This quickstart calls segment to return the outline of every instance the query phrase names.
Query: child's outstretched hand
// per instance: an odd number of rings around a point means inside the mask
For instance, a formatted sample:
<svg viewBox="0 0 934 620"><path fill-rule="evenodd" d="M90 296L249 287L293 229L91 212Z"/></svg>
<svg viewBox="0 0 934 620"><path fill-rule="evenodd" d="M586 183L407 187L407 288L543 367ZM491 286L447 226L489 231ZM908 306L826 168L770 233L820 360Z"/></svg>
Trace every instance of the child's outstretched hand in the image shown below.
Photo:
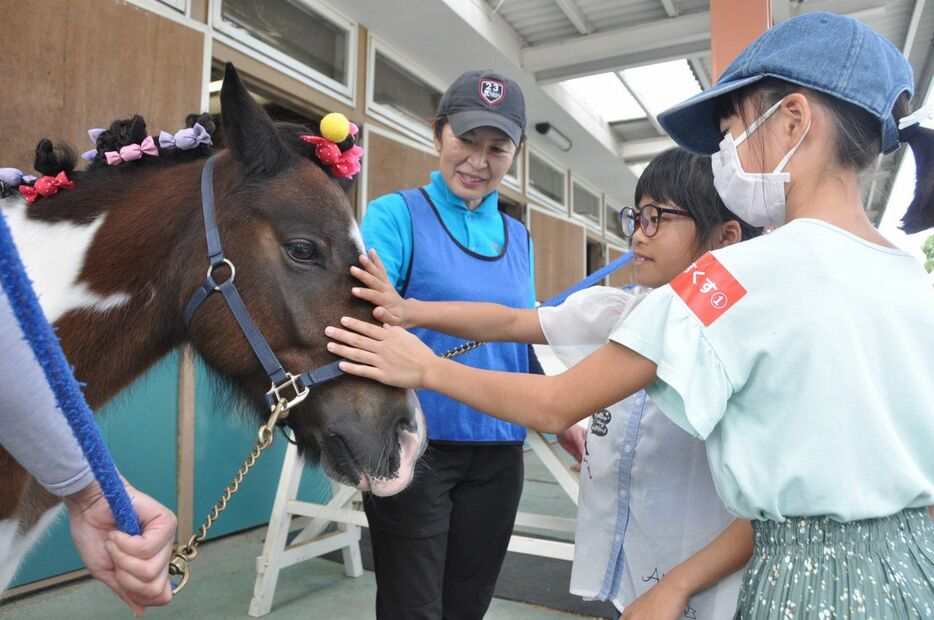
<svg viewBox="0 0 934 620"><path fill-rule="evenodd" d="M683 616L689 602L689 594L669 583L663 579L625 608L619 620L677 620Z"/></svg>
<svg viewBox="0 0 934 620"><path fill-rule="evenodd" d="M329 351L349 361L340 361L340 368L346 373L372 379L391 386L420 389L425 386L426 375L438 360L433 351L412 334L400 327L387 325L380 326L344 316L341 320L343 328L327 327L324 333L336 342L329 342L327 346Z"/></svg>
<svg viewBox="0 0 934 620"><path fill-rule="evenodd" d="M351 289L354 296L369 301L376 307L373 311L373 316L379 321L389 325L405 327L412 327L407 321L407 303L398 293L390 281L384 266L375 250L371 249L368 256L361 254L359 258L362 268L355 266L351 266L351 274L365 286Z"/></svg>

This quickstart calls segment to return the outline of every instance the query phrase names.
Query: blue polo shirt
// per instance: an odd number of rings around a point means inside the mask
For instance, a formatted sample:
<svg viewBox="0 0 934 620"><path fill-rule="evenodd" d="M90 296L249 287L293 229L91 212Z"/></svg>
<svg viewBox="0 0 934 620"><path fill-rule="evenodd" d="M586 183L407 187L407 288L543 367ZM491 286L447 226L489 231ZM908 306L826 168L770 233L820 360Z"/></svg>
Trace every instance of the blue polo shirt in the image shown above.
<svg viewBox="0 0 934 620"><path fill-rule="evenodd" d="M448 188L440 172L435 171L430 174L431 182L423 187L438 211L445 226L460 244L471 251L486 256L496 256L501 253L505 242L503 221L498 210L498 192L488 193L477 208L469 211L464 201ZM361 231L367 247L376 249L394 286L401 292L410 268L413 244L412 222L408 207L400 194L391 192L370 202L361 225ZM532 300L530 305L535 306L534 248L530 239L529 244Z"/></svg>

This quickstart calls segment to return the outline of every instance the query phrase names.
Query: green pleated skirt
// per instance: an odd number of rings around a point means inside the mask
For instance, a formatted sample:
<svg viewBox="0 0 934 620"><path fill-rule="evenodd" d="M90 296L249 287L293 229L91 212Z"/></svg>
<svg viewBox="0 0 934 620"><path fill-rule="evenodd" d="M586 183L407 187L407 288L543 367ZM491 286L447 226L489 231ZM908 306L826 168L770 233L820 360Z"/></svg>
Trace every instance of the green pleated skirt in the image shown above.
<svg viewBox="0 0 934 620"><path fill-rule="evenodd" d="M792 518L781 523L770 521L753 521L754 537L754 552L744 575L735 617L744 620L810 620L871 620L934 619L934 526L927 508L905 510L889 517L842 523L823 517Z"/></svg>

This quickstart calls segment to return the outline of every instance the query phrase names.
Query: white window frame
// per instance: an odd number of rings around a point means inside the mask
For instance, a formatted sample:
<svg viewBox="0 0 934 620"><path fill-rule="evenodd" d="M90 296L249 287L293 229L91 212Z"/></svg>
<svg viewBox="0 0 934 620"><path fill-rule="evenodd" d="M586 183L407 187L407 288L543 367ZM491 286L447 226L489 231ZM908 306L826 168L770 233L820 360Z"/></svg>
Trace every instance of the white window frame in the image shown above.
<svg viewBox="0 0 934 620"><path fill-rule="evenodd" d="M526 167L526 160L528 149L528 143L516 154L517 168L517 175L506 174L501 181L503 185L520 193L522 193L522 180L523 180Z"/></svg>
<svg viewBox="0 0 934 620"><path fill-rule="evenodd" d="M606 212L608 208L618 212L623 208L618 206L615 202L609 199L605 199L603 203L604 205L603 210L604 218L603 227L604 237L606 238L608 245L613 245L618 248L627 248L623 251L629 251L630 243L624 238L610 231L608 227L609 219L606 215Z"/></svg>
<svg viewBox="0 0 934 620"><path fill-rule="evenodd" d="M358 30L357 24L317 0L295 0L301 4L321 15L335 26L344 30L347 34L347 70L346 83L339 82L304 64L255 38L247 31L225 21L222 17L223 0L212 1L212 20L216 40L237 50L305 84L353 107L356 103L357 46Z"/></svg>
<svg viewBox="0 0 934 620"><path fill-rule="evenodd" d="M605 199L603 193L594 186L580 178L575 178L572 173L570 184L569 209L572 219L582 223L602 237L604 232L605 206ZM598 204L598 213L599 221L596 222L574 211L574 185L580 185L584 190L597 198Z"/></svg>
<svg viewBox="0 0 934 620"><path fill-rule="evenodd" d="M190 18L190 0L156 0L160 3L163 4L185 16Z"/></svg>
<svg viewBox="0 0 934 620"><path fill-rule="evenodd" d="M434 147L434 138L430 124L418 122L406 114L402 114L390 107L374 101L376 63L375 63L377 51L428 85L444 93L448 85L442 80L414 62L388 44L369 33L367 49L367 67L365 105L365 112L400 132L428 146Z"/></svg>
<svg viewBox="0 0 934 620"><path fill-rule="evenodd" d="M203 33L209 32L209 27L205 24L191 18L191 4L190 0L176 0L179 2L184 2L185 9L176 9L173 4L171 5L161 0L124 0L124 1L141 9L151 12L194 30Z"/></svg>
<svg viewBox="0 0 934 620"><path fill-rule="evenodd" d="M564 192L565 202L561 203L537 190L533 186L530 176L531 172L531 168L530 161L526 161L525 171L526 189L526 194L541 204L559 212L566 216L569 215L569 186L568 182L569 170L539 149L529 146L529 156L530 158L533 154L557 171L562 173L564 178Z"/></svg>

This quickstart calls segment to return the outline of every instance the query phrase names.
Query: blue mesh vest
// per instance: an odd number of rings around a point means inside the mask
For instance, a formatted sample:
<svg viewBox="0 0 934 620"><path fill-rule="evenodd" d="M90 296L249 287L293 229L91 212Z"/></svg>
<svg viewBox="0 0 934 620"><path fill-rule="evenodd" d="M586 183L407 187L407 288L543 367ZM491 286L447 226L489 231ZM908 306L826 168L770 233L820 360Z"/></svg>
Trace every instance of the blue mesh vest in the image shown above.
<svg viewBox="0 0 934 620"><path fill-rule="evenodd" d="M513 307L528 308L531 297L528 230L519 222L503 214L505 240L503 249L499 256L487 257L472 252L459 243L444 225L439 214L422 188L399 191L407 203L413 227L413 248L409 271L403 289L404 296L427 301L468 301L491 302ZM427 421L430 440L465 442L523 442L527 433L523 427L488 416L466 405L430 390L419 390L418 396ZM455 359L460 363L479 368L512 372L529 372L528 345L513 343L489 343ZM465 341L429 329L417 328L410 330L439 355Z"/></svg>

